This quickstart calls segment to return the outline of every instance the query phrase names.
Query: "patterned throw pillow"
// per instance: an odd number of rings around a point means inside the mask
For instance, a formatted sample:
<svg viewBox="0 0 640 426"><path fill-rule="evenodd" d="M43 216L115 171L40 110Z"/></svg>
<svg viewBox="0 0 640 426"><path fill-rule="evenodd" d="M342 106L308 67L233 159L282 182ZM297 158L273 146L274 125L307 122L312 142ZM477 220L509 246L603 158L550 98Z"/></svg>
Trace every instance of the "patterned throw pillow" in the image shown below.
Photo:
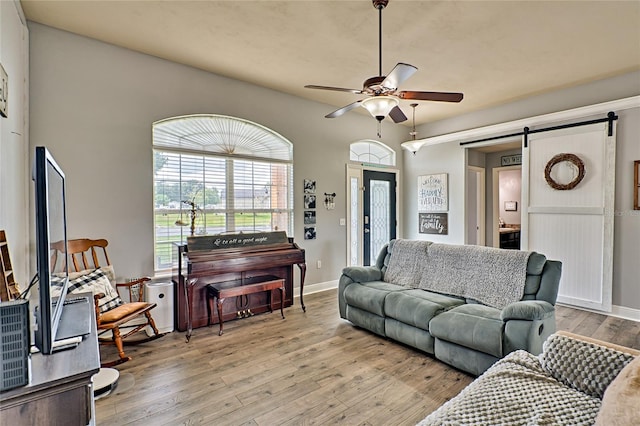
<svg viewBox="0 0 640 426"><path fill-rule="evenodd" d="M108 271L105 272L102 268L93 270L81 271L81 273L71 273L69 283L67 294L71 294L87 292L91 292L95 295L96 294L102 293L106 295L98 300L100 313L103 313L120 305L123 303L118 294L111 284L108 277Z"/></svg>

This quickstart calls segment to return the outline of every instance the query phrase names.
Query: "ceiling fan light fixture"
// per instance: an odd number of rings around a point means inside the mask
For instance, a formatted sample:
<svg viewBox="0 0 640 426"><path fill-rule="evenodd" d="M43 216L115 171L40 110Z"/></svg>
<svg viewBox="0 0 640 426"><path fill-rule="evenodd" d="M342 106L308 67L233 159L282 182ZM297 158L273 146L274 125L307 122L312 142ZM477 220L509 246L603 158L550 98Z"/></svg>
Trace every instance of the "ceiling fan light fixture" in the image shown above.
<svg viewBox="0 0 640 426"><path fill-rule="evenodd" d="M389 113L393 108L399 105L399 102L397 98L390 96L373 96L375 97L370 97L362 101L362 106L368 110L372 116L378 120L378 121L382 121Z"/></svg>

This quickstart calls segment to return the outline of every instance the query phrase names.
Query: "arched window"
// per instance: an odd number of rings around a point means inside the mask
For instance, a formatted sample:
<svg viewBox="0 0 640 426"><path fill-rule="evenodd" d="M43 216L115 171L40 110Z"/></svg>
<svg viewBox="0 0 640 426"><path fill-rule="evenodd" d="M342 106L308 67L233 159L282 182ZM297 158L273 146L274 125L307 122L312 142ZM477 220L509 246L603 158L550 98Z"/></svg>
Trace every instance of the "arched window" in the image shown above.
<svg viewBox="0 0 640 426"><path fill-rule="evenodd" d="M154 180L154 231L155 271L171 269L171 255L174 242L185 241L188 235L218 234L222 232L259 231L283 230L292 236L293 226L293 146L287 139L275 132L258 124L240 118L218 115L191 115L166 119L153 123ZM192 223L192 213L196 217Z"/></svg>
<svg viewBox="0 0 640 426"><path fill-rule="evenodd" d="M395 166L395 151L381 142L373 140L361 140L350 144L350 160L355 162L382 165Z"/></svg>

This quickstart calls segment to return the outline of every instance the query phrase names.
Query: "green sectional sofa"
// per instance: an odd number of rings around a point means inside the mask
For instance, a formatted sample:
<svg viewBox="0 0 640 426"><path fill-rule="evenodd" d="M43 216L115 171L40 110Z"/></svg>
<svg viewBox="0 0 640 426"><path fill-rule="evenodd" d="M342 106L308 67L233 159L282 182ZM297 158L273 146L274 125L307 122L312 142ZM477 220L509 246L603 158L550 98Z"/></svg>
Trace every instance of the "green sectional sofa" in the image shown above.
<svg viewBox="0 0 640 426"><path fill-rule="evenodd" d="M422 240L393 240L381 250L375 266L345 268L339 280L338 297L340 316L357 326L421 350L452 366L478 376L510 352L521 349L536 355L542 351L542 344L555 330L555 305L561 272L561 262L550 260L540 253L471 246L437 244Z"/></svg>

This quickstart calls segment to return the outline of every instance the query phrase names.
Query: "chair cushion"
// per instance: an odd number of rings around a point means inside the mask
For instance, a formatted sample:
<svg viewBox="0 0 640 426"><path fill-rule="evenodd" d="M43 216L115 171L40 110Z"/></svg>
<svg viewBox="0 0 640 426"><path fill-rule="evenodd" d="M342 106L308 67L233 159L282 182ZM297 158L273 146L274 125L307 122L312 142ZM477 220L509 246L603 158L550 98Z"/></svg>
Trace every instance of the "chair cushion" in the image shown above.
<svg viewBox="0 0 640 426"><path fill-rule="evenodd" d="M500 310L488 306L477 304L467 304L456 307L433 318L429 325L429 331L435 337L471 349L501 358L503 354L502 345L503 322L500 318Z"/></svg>
<svg viewBox="0 0 640 426"><path fill-rule="evenodd" d="M385 301L384 311L386 316L392 318L396 319L403 323L429 331L429 323L433 317L449 309L464 303L464 299L444 295L419 289L413 289L400 292L394 292L389 294Z"/></svg>
<svg viewBox="0 0 640 426"><path fill-rule="evenodd" d="M150 304L143 302L134 302L130 303L126 303L108 311L100 316L101 323L108 323L115 322L122 319L129 315L150 305Z"/></svg>

